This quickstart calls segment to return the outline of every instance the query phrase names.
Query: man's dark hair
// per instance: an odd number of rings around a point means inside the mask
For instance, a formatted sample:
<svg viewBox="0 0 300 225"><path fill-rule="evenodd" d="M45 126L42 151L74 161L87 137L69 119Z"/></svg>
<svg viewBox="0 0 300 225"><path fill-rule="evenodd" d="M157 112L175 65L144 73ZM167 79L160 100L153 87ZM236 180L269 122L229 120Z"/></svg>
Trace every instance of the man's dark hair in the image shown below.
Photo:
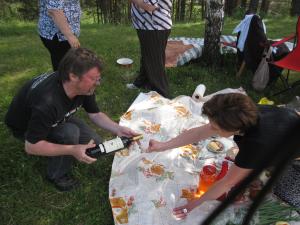
<svg viewBox="0 0 300 225"><path fill-rule="evenodd" d="M60 78L63 82L69 80L69 74L72 73L77 76L80 77L85 73L91 69L95 67L100 71L102 71L103 67L103 63L102 62L97 56L94 52L85 48L71 48L66 54L61 61L59 65L58 72L60 76Z"/></svg>
<svg viewBox="0 0 300 225"><path fill-rule="evenodd" d="M218 125L222 129L229 131L244 131L248 128L256 124L258 116L258 110L256 105L251 98L243 94L235 93L230 93L228 94L221 94L213 96L209 101L205 102L202 109L202 113L208 117L212 121Z"/></svg>

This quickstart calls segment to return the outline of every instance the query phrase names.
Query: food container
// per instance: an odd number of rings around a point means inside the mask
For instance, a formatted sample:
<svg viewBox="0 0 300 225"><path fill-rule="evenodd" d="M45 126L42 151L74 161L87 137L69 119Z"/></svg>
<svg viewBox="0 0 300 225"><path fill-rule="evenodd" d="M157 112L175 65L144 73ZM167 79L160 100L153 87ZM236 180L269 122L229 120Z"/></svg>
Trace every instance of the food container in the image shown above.
<svg viewBox="0 0 300 225"><path fill-rule="evenodd" d="M213 184L216 181L217 177L217 171L216 167L214 163L208 163L204 165L199 175L199 183L196 197L199 197L205 193Z"/></svg>

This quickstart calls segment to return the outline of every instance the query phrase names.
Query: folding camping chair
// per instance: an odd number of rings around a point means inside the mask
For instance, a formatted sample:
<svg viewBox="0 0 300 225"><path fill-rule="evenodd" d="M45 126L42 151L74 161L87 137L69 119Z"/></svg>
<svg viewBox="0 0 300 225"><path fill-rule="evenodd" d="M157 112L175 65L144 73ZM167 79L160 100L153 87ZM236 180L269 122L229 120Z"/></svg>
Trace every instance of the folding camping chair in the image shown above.
<svg viewBox="0 0 300 225"><path fill-rule="evenodd" d="M240 31L238 27L245 21L250 20L250 15L246 15L239 25L235 28L234 32L239 31L237 37L237 41L236 43L238 60L240 67L235 77L240 77L245 67L249 68L254 74L261 60L261 58L265 48L265 44L267 43L267 37L265 33L265 28L264 24L262 20L259 16L254 14L251 18L251 21L249 25L248 31L241 30ZM239 49L240 42L244 42L244 46L243 49ZM243 34L245 38L240 38Z"/></svg>
<svg viewBox="0 0 300 225"><path fill-rule="evenodd" d="M286 55L286 56L281 59L277 61L271 62L275 65L284 69L288 70L286 77L285 77L281 73L280 78L284 85L284 89L272 95L274 96L283 93L287 91L292 91L293 93L293 89L297 86L300 85L300 80L298 80L291 84L289 82L289 76L290 70L300 72L300 16L298 16L298 19L296 29L296 34L295 34L280 41L274 43L272 46L276 46L287 41L288 40L295 38L293 50Z"/></svg>

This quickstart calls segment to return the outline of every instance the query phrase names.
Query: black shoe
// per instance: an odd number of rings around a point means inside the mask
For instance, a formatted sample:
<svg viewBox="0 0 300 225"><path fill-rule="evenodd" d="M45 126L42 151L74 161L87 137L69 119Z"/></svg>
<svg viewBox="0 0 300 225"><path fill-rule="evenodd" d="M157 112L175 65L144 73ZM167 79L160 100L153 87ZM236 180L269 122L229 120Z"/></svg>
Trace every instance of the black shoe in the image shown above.
<svg viewBox="0 0 300 225"><path fill-rule="evenodd" d="M80 185L80 182L74 178L70 175L67 174L59 178L53 179L48 178L50 177L46 177L46 178L50 183L54 184L55 187L60 191L70 191L76 188Z"/></svg>

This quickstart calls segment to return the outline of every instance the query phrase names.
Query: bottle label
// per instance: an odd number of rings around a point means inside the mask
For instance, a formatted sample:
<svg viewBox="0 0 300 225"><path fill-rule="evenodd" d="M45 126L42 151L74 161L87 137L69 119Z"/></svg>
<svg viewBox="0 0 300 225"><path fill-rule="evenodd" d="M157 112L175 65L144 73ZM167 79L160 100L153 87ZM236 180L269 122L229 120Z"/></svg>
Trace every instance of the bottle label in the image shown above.
<svg viewBox="0 0 300 225"><path fill-rule="evenodd" d="M105 149L103 145L104 144L100 144L99 146L101 153L105 153Z"/></svg>
<svg viewBox="0 0 300 225"><path fill-rule="evenodd" d="M122 140L119 137L112 140L106 141L103 144L105 148L107 154L108 153L112 152L114 151L123 149L124 147Z"/></svg>

